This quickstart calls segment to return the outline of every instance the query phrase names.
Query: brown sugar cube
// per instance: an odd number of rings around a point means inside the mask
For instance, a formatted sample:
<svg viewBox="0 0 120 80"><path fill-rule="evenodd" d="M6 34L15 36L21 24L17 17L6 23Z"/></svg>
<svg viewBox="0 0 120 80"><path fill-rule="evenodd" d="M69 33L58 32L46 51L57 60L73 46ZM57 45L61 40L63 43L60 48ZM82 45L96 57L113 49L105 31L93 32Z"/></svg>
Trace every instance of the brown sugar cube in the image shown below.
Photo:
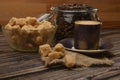
<svg viewBox="0 0 120 80"><path fill-rule="evenodd" d="M9 21L8 25L9 24L12 26L16 24L16 22L17 18L13 17L9 20Z"/></svg>
<svg viewBox="0 0 120 80"><path fill-rule="evenodd" d="M11 30L12 28L13 27L9 24L8 23L5 27L5 29Z"/></svg>
<svg viewBox="0 0 120 80"><path fill-rule="evenodd" d="M43 38L41 36L37 36L39 37L36 37L36 39L35 43L38 45L42 44L43 42Z"/></svg>
<svg viewBox="0 0 120 80"><path fill-rule="evenodd" d="M63 58L61 59L55 59L49 62L49 65L54 65L59 64L60 66L60 64L63 65L64 65L64 61Z"/></svg>
<svg viewBox="0 0 120 80"><path fill-rule="evenodd" d="M61 52L59 52L60 57L63 58L65 55L65 53Z"/></svg>
<svg viewBox="0 0 120 80"><path fill-rule="evenodd" d="M36 17L26 17L27 21L27 24L35 26L33 25L36 25L37 21Z"/></svg>
<svg viewBox="0 0 120 80"><path fill-rule="evenodd" d="M20 36L20 31L21 29L19 25L16 25L12 26L10 30L12 31L7 31L12 33L9 35L14 36L15 35Z"/></svg>
<svg viewBox="0 0 120 80"><path fill-rule="evenodd" d="M36 29L37 29L39 34L42 35L46 36L47 35L47 31L44 27L43 25L39 25Z"/></svg>
<svg viewBox="0 0 120 80"><path fill-rule="evenodd" d="M46 67L49 66L49 65L51 61L49 57L41 57L41 60L45 62L45 64L44 64Z"/></svg>
<svg viewBox="0 0 120 80"><path fill-rule="evenodd" d="M69 55L65 55L64 59L64 63L66 67L70 68L75 66L76 60L76 54L67 54Z"/></svg>
<svg viewBox="0 0 120 80"><path fill-rule="evenodd" d="M37 28L40 24L40 22L37 22L33 25L32 23L33 27Z"/></svg>
<svg viewBox="0 0 120 80"><path fill-rule="evenodd" d="M24 25L21 29L22 31L26 31L28 33L33 33L34 30L37 30L31 25Z"/></svg>
<svg viewBox="0 0 120 80"><path fill-rule="evenodd" d="M51 60L56 59L62 58L64 55L64 53L60 52L52 51L54 52L49 53L48 56Z"/></svg>
<svg viewBox="0 0 120 80"><path fill-rule="evenodd" d="M63 45L59 43L57 44L56 45L53 50L55 51L62 52L64 53L65 51L65 49Z"/></svg>
<svg viewBox="0 0 120 80"><path fill-rule="evenodd" d="M46 21L42 21L41 23L40 21L38 28L37 26L38 30L42 31L41 30L47 31L46 32L46 33L50 32L55 29L55 26L50 23L52 22Z"/></svg>
<svg viewBox="0 0 120 80"><path fill-rule="evenodd" d="M11 41L13 44L14 45L18 45L19 40L19 36L18 35L14 35L12 36L11 37Z"/></svg>
<svg viewBox="0 0 120 80"><path fill-rule="evenodd" d="M53 26L51 23L52 22L47 21L43 21L41 25L45 26L44 27L44 29L48 30L54 27Z"/></svg>
<svg viewBox="0 0 120 80"><path fill-rule="evenodd" d="M48 56L49 53L53 51L52 50L49 44L45 44L40 46L39 47L39 53L42 54L40 55L44 57Z"/></svg>
<svg viewBox="0 0 120 80"><path fill-rule="evenodd" d="M42 25L40 25L36 28L40 31L44 29L44 26Z"/></svg>
<svg viewBox="0 0 120 80"><path fill-rule="evenodd" d="M26 19L24 18L20 18L16 20L16 25L18 25L22 26L27 24L26 21Z"/></svg>
<svg viewBox="0 0 120 80"><path fill-rule="evenodd" d="M13 28L11 29L16 30L20 30L21 29L19 25L15 25L11 27Z"/></svg>
<svg viewBox="0 0 120 80"><path fill-rule="evenodd" d="M46 21L41 21L43 22L39 22L39 27L38 25L39 28L43 27L45 30L49 30L53 28L55 28L55 26L50 23L52 22Z"/></svg>

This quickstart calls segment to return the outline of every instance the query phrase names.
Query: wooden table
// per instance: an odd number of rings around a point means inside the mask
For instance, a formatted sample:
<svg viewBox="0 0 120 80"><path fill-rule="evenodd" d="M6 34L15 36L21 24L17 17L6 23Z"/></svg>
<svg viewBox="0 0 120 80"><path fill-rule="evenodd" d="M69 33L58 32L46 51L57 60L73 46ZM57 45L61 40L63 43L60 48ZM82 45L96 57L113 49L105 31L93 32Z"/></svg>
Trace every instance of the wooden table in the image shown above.
<svg viewBox="0 0 120 80"><path fill-rule="evenodd" d="M120 80L120 28L118 29L103 29L101 33L101 38L103 39L107 39L112 42L113 45L114 43L114 46L109 52L113 53L115 56L111 59L115 61L114 65L110 67L111 66L98 66L86 68L87 67L79 68L75 68L71 70L68 69L64 67L59 66L51 68L45 68L43 67L43 63L40 59L40 55L37 53L28 53L16 52L11 49L8 45L8 44L5 39L2 32L0 32L0 79L7 80L109 80Z"/></svg>

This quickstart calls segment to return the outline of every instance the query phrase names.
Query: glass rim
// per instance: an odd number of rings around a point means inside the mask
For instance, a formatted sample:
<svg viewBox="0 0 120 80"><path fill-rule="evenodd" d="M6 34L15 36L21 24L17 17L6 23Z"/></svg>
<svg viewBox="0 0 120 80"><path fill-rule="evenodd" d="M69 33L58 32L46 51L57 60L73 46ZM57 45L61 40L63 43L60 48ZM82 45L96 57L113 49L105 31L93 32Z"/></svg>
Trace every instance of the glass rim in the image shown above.
<svg viewBox="0 0 120 80"><path fill-rule="evenodd" d="M18 30L21 31L42 31L38 29L30 30L22 30L21 28L19 29L15 29L13 30L18 31ZM12 31L13 29L9 29L5 28L5 26L2 26L2 30L7 30ZM57 28L53 27L49 29L43 29L49 31L56 29Z"/></svg>

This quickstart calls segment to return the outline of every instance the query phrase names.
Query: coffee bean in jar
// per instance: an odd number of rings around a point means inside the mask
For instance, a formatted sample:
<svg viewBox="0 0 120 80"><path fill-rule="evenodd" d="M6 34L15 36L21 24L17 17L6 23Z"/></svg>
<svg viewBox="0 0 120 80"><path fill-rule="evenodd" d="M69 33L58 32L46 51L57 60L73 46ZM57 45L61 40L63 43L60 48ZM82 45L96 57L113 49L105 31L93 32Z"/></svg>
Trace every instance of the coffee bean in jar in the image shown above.
<svg viewBox="0 0 120 80"><path fill-rule="evenodd" d="M61 5L54 7L51 8L51 10L55 13L56 19L55 17L55 22L57 26L57 29L55 37L56 42L58 42L63 39L66 38L72 38L74 34L74 22L78 20L98 20L99 18L97 16L97 9L87 5L83 4L63 4L65 5Z"/></svg>

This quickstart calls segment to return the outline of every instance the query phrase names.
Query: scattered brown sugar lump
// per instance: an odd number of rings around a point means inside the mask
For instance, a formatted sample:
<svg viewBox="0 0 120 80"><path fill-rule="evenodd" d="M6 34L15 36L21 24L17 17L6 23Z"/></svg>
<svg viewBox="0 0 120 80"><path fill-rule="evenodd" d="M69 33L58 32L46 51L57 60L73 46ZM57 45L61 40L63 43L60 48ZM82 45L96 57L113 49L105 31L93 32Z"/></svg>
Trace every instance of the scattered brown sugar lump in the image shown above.
<svg viewBox="0 0 120 80"><path fill-rule="evenodd" d="M53 63L56 61L57 58L59 60L59 59L63 59L65 55L65 53L63 53L63 49L57 51L52 50L52 48L50 47L50 45L46 44L39 46L39 52L41 54L41 58L45 62L45 66L48 66L52 64L51 62L53 61ZM57 44L58 45L58 44ZM63 46L62 46L63 47ZM54 61L53 61L54 60ZM57 63L57 62L56 63Z"/></svg>
<svg viewBox="0 0 120 80"><path fill-rule="evenodd" d="M64 46L61 44L57 44L54 48L54 49L53 51L49 44L45 44L40 46L39 47L39 53L43 56L45 57L46 56L50 57L52 59L56 59L61 58L65 56L65 53L63 52L66 52L62 50L64 50Z"/></svg>
<svg viewBox="0 0 120 80"><path fill-rule="evenodd" d="M63 45L59 43L58 44L57 43L53 49L54 50L52 51L59 52L59 54L61 57L65 56L65 49Z"/></svg>
<svg viewBox="0 0 120 80"><path fill-rule="evenodd" d="M40 53L42 57L44 57L48 56L49 53L52 52L52 49L49 44L45 44L40 46L39 47L39 53Z"/></svg>
<svg viewBox="0 0 120 80"><path fill-rule="evenodd" d="M55 64L54 65L58 63L61 63L61 65L64 65L69 68L76 67L83 67L81 66L88 67L94 65L112 65L113 63L113 61L105 57L106 58L95 58L89 57L89 56L74 52L66 51L65 50L63 45L58 43L53 49L53 51L50 46L51 45L46 44L39 47L40 52L39 50L39 52L42 56L41 57L44 62L45 60L45 66L51 65Z"/></svg>
<svg viewBox="0 0 120 80"><path fill-rule="evenodd" d="M64 54L62 52L52 51L52 52L48 54L48 56L51 60L55 59L59 59L64 57Z"/></svg>
<svg viewBox="0 0 120 80"><path fill-rule="evenodd" d="M74 54L69 54L65 55L64 60L64 62L65 66L69 68L74 67L77 60L76 59L76 54L72 53Z"/></svg>
<svg viewBox="0 0 120 80"><path fill-rule="evenodd" d="M63 45L59 43L58 44L57 43L53 49L54 51L63 52L64 54L65 50L65 49Z"/></svg>

